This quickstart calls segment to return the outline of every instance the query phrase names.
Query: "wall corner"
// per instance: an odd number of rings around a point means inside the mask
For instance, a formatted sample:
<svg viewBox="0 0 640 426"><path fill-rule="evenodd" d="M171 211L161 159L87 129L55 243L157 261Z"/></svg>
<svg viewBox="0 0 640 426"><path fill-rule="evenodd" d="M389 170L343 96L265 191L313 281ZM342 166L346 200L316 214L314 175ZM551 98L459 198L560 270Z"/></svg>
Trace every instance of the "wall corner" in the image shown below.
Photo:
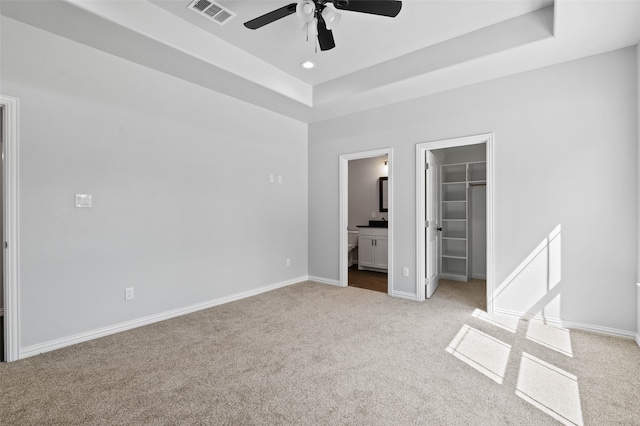
<svg viewBox="0 0 640 426"><path fill-rule="evenodd" d="M636 111L637 117L636 121L637 135L637 163L636 167L637 177L637 218L636 222L637 230L637 279L637 301L636 314L637 318L636 331L636 341L640 347L640 42L636 46L636 76L637 74L636 87L637 94Z"/></svg>

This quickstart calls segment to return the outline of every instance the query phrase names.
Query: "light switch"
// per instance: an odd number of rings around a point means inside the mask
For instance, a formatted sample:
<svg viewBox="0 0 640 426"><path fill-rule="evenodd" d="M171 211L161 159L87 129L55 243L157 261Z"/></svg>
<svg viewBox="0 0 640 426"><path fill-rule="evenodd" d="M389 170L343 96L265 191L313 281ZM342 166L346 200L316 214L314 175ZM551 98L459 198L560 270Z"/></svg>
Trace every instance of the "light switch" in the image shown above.
<svg viewBox="0 0 640 426"><path fill-rule="evenodd" d="M91 208L92 206L92 195L90 194L75 194L75 207L78 208Z"/></svg>

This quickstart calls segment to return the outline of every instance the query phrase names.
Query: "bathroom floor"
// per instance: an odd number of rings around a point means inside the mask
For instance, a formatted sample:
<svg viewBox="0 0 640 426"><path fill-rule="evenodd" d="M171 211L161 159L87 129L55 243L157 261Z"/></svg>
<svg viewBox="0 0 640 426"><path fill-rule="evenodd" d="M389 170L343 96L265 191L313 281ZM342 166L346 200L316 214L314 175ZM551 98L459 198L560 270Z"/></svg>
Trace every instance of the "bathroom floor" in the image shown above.
<svg viewBox="0 0 640 426"><path fill-rule="evenodd" d="M350 286L387 293L388 289L387 274L385 273L362 270L358 270L357 264L349 268L348 275L348 285Z"/></svg>

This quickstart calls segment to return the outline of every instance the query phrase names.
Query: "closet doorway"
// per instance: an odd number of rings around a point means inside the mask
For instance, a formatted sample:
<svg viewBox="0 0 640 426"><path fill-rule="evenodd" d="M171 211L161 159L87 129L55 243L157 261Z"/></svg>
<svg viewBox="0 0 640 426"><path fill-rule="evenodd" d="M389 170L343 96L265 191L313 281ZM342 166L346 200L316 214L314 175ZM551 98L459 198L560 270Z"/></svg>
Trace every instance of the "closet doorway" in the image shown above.
<svg viewBox="0 0 640 426"><path fill-rule="evenodd" d="M437 287L444 283L462 297L469 298L478 308L492 312L493 219L492 192L493 176L492 168L493 136L489 134L425 143L417 145L417 226L417 299L421 301L431 297L437 297Z"/></svg>

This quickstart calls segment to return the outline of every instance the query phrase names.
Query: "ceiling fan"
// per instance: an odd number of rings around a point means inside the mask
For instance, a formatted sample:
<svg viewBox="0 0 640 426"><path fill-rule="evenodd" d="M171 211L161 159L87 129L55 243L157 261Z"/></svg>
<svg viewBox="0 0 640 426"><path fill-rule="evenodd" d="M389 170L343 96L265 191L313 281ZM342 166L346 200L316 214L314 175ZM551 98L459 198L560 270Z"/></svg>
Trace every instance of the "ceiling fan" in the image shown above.
<svg viewBox="0 0 640 426"><path fill-rule="evenodd" d="M253 19L244 23L245 27L254 30L295 13L305 22L306 29L317 36L320 49L324 51L334 48L335 44L332 31L340 20L340 15L327 5L331 3L335 9L392 17L397 16L402 7L402 2L393 0L302 0L296 3L292 3Z"/></svg>

